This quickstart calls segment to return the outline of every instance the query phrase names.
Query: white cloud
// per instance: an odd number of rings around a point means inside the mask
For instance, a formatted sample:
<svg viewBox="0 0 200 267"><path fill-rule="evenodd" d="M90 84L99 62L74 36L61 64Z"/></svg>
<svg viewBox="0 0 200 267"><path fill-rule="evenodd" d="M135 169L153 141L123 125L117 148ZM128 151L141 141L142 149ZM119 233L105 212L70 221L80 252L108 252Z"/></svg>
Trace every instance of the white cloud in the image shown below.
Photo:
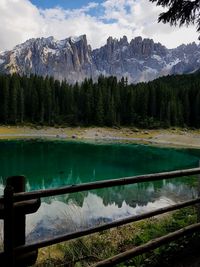
<svg viewBox="0 0 200 267"><path fill-rule="evenodd" d="M0 50L9 49L15 45L28 38L38 36L42 32L42 28L40 27L41 23L41 16L37 8L32 5L29 1L25 0L1 0L0 3Z"/></svg>
<svg viewBox="0 0 200 267"><path fill-rule="evenodd" d="M147 0L106 0L101 4L93 2L79 9L65 10L60 7L42 10L31 4L30 0L0 0L0 50L10 49L17 44L23 42L29 38L45 36L44 37L52 35L59 39L63 39L72 35L77 35L86 34L88 38L88 42L95 48L105 44L107 38L111 36L119 38L126 34L129 40L139 35L153 39L162 43L168 47L174 47L182 43L187 43L198 40L198 35L194 26L181 28L181 29L162 24L157 22L158 14L163 10Z"/></svg>

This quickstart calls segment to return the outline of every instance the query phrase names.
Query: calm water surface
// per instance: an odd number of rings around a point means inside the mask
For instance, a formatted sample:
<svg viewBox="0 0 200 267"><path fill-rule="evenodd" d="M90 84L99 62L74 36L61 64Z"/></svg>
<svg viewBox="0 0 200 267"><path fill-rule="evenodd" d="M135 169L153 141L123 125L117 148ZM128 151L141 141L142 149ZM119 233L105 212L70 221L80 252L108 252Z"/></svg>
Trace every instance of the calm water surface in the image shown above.
<svg viewBox="0 0 200 267"><path fill-rule="evenodd" d="M68 184L74 184L107 179L123 177L149 173L194 167L198 166L198 162L200 158L200 150L188 149L163 148L144 145L131 144L97 143L43 141L0 141L0 177L3 184L7 176L24 174L27 178L27 190L34 190L40 188L45 188L56 187Z"/></svg>
<svg viewBox="0 0 200 267"><path fill-rule="evenodd" d="M31 190L57 187L65 185L76 184L100 180L110 179L171 170L197 167L200 159L200 150L190 149L160 148L146 145L130 144L105 143L95 142L91 143L85 142L43 141L40 140L36 141L0 141L0 167L1 193L7 176L18 175L24 174L27 178L27 191ZM70 230L75 230L70 228L72 220L76 228L80 228L92 225L96 223L109 221L173 203L177 201L194 197L196 194L195 183L195 178L187 178L151 183L145 183L136 185L124 186L87 192L76 194L71 194L55 198L49 198L44 200L40 209L37 214L28 217L28 226L27 232L29 236L32 234L31 240L39 231L42 237L47 234L46 230L49 226L53 227L53 222L56 218L60 220L60 225L59 229L64 227L63 231Z"/></svg>

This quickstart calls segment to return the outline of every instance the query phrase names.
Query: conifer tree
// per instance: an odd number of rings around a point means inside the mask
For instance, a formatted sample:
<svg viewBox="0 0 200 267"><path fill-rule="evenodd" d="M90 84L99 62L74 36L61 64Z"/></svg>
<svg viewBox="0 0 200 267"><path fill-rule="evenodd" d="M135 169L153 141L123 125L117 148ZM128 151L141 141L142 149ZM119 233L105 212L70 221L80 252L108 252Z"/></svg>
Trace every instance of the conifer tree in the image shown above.
<svg viewBox="0 0 200 267"><path fill-rule="evenodd" d="M9 78L7 76L3 76L2 79L1 91L2 91L1 97L2 105L1 103L2 121L5 125L6 124L9 122Z"/></svg>
<svg viewBox="0 0 200 267"><path fill-rule="evenodd" d="M19 80L19 76L15 75L14 74L11 78L10 85L10 94L9 92L10 98L9 96L10 102L9 108L10 110L10 115L9 122L13 124L16 124L17 120L18 113L18 109L17 100L19 88L20 87Z"/></svg>
<svg viewBox="0 0 200 267"><path fill-rule="evenodd" d="M95 121L96 125L103 126L104 124L104 116L103 99L102 92L101 88L96 88L96 98L95 115Z"/></svg>
<svg viewBox="0 0 200 267"><path fill-rule="evenodd" d="M196 0L190 1L192 0L150 0L148 1L155 2L159 6L161 6L167 8L167 11L161 13L157 21L161 21L165 23L169 23L172 25L179 25L179 26L192 24L196 24L197 26L197 31L200 31L200 21L199 16L200 18L200 0Z"/></svg>
<svg viewBox="0 0 200 267"><path fill-rule="evenodd" d="M18 108L19 118L19 122L22 123L24 122L24 90L21 86L20 89L18 92Z"/></svg>
<svg viewBox="0 0 200 267"><path fill-rule="evenodd" d="M50 78L39 77L32 75L29 77L21 77L17 75L0 75L0 123L20 123L27 122L51 125L55 123L73 125L89 125L93 124L98 125L133 125L145 127L154 126L154 122L158 126L164 127L175 126L183 126L200 127L200 117L199 113L200 99L199 91L200 85L200 77L198 73L195 74L164 77L148 83L140 83L136 85L126 85L123 79L118 82L116 77L105 77L101 76L97 82L93 83L91 79L87 79L81 84L68 85L65 80L61 83Z"/></svg>

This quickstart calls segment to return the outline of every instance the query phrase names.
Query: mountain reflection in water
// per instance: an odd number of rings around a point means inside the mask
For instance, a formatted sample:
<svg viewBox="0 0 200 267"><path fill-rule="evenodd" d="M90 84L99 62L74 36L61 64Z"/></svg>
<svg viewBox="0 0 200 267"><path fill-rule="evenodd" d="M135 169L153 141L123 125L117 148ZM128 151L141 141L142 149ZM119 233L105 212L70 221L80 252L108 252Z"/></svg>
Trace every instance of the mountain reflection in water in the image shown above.
<svg viewBox="0 0 200 267"><path fill-rule="evenodd" d="M27 183L26 187L28 191L89 182L99 180L111 179L164 171L197 167L199 162L200 154L199 150L163 148L143 145L129 144L105 143L94 142L92 143L83 142L45 141L37 140L39 141L0 141L0 160L1 194L3 191L3 187L6 177L14 175L19 175L24 174L27 178ZM46 238L54 234L59 234L65 232L69 232L122 218L172 204L177 202L195 197L197 194L195 187L195 177L186 178L182 178L130 185L65 195L41 200L42 204L37 213L27 216L27 238L29 242L33 241L35 238L40 239Z"/></svg>

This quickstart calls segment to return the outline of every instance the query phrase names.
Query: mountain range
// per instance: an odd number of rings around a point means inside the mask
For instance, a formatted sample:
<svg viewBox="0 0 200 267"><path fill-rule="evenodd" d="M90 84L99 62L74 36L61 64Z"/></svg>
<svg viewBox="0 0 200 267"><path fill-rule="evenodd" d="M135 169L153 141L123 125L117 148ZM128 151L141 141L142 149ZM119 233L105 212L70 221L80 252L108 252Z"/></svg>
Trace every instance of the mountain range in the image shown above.
<svg viewBox="0 0 200 267"><path fill-rule="evenodd" d="M161 76L188 73L192 73L200 69L200 46L194 42L185 46L184 44L173 49L168 49L160 43L156 43L151 39L144 39L140 36L133 39L129 42L126 35L119 39L109 37L105 45L97 49L92 50L91 46L88 44L86 34L78 37L70 37L63 40L57 40L53 37L43 38L32 38L23 43L16 46L13 50L0 52L0 72L10 74L17 73L21 75L26 75L35 74L43 76L52 76L56 79L61 80L65 80L70 83L81 82L85 78L93 78L95 81L99 75L109 76L112 75L116 76L120 79L122 76L127 77L129 82L137 83L138 82L152 80Z"/></svg>

